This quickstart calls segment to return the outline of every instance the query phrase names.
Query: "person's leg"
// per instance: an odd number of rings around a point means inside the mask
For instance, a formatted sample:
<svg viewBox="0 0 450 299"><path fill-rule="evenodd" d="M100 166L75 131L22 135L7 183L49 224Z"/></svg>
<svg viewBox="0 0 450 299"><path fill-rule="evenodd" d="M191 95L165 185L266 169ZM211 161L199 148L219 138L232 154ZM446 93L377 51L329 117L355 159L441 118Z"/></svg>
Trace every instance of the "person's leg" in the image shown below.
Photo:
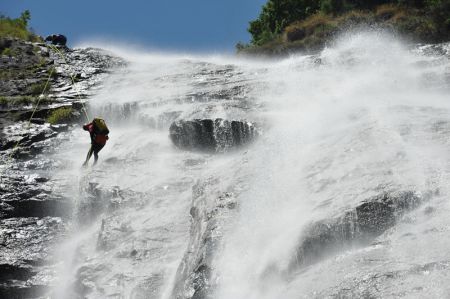
<svg viewBox="0 0 450 299"><path fill-rule="evenodd" d="M85 162L84 161L83 166L87 166L88 162L90 159L94 151L94 146L92 143L91 146L88 152Z"/></svg>
<svg viewBox="0 0 450 299"><path fill-rule="evenodd" d="M93 146L94 148L93 153L94 151L94 166L97 163L98 159L98 152L102 149L104 145L95 144L97 145Z"/></svg>
<svg viewBox="0 0 450 299"><path fill-rule="evenodd" d="M98 159L98 154L99 150L94 150L94 165L97 163Z"/></svg>

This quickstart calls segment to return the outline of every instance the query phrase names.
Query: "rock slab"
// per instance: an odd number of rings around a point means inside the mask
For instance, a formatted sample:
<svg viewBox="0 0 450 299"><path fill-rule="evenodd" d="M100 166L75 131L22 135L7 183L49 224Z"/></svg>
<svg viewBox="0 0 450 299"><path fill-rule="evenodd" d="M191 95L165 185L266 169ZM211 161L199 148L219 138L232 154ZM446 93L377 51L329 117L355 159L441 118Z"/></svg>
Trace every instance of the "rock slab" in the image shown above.
<svg viewBox="0 0 450 299"><path fill-rule="evenodd" d="M254 124L246 121L228 120L218 118L216 119L206 119L180 120L173 122L169 129L170 133L170 137L175 146L181 149L190 150L196 150L210 152L225 152L232 148L235 148L249 143L261 134Z"/></svg>

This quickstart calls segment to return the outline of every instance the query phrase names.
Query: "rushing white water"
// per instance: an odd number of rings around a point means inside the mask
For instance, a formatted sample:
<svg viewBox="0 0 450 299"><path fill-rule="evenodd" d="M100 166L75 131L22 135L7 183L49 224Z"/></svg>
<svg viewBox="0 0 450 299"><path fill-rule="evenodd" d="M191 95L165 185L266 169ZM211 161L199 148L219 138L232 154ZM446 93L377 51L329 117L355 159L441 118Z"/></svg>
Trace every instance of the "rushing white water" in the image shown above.
<svg viewBox="0 0 450 299"><path fill-rule="evenodd" d="M86 170L80 169L89 141L87 134L80 129L57 156L66 165L58 175L73 182L65 187L75 203L72 239L63 249L62 281L55 292L58 297L117 298L171 298L177 269L188 247L192 188L198 182L216 180L217 184L208 191L212 206L220 194L228 192L236 198L239 207L223 217L219 231L222 237L212 262L211 297L221 299L343 297L450 296L447 284L450 262L448 231L450 223L446 214L450 208L446 200L450 170L449 158L450 116L449 80L450 76L449 47L440 47L448 53L426 53L427 48L410 50L392 38L379 33L362 33L346 36L317 56L296 56L276 61L258 61L216 56L150 55L113 50L130 61L130 65L112 76L100 93L91 100L92 110L106 118L111 131L110 140L100 154L99 164ZM315 221L337 217L372 196L398 190L435 194L427 202L400 219L399 223L368 244L339 250L305 267L292 267L302 233L307 225ZM196 118L244 119L258 123L263 131L261 138L249 147L224 154L211 154L186 151L175 148L168 137L168 127L173 120Z"/></svg>
<svg viewBox="0 0 450 299"><path fill-rule="evenodd" d="M347 209L353 208L363 200L387 190L411 190L417 192L440 190L440 196L431 203L441 212L450 209L445 199L448 193L449 165L448 135L449 115L448 76L449 68L448 57L439 60L406 50L401 44L383 35L360 34L344 38L333 48L325 50L320 56L321 65L312 65L305 57L295 57L270 68L268 72L270 91L266 96L271 126L264 141L254 153L254 181L249 191L240 200L242 207L237 221L225 235L224 250L220 255L216 272L220 284L214 298L256 298L367 297L426 296L437 297L450 295L440 272L448 273L448 267L435 266L432 277L418 265L441 263L448 265L449 256L446 249L450 244L448 238L442 239L442 230L447 231L450 223L446 217L424 216L422 209L365 248L351 248L315 265L287 274L306 223L337 216Z"/></svg>

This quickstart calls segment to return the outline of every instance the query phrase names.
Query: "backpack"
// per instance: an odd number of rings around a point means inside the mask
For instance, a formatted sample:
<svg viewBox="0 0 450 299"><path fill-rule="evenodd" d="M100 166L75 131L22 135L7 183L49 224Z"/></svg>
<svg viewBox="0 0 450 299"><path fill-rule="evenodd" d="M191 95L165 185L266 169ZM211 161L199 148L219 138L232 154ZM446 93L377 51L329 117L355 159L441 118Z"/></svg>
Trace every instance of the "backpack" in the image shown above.
<svg viewBox="0 0 450 299"><path fill-rule="evenodd" d="M92 121L94 128L94 132L97 134L105 135L109 134L109 130L104 120L100 118L94 118L94 120Z"/></svg>
<svg viewBox="0 0 450 299"><path fill-rule="evenodd" d="M101 145L105 145L108 139L107 135L102 135L98 134L100 135L95 135L94 141L96 142L94 143Z"/></svg>

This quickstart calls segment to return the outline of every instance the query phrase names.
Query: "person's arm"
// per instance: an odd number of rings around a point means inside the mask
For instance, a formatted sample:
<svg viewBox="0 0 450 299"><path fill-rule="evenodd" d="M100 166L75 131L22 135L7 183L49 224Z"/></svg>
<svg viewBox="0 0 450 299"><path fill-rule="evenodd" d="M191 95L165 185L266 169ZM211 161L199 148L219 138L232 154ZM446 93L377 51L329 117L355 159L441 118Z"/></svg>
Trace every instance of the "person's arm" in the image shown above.
<svg viewBox="0 0 450 299"><path fill-rule="evenodd" d="M87 131L90 131L89 128L92 124L93 123L90 123L83 125L83 129Z"/></svg>

